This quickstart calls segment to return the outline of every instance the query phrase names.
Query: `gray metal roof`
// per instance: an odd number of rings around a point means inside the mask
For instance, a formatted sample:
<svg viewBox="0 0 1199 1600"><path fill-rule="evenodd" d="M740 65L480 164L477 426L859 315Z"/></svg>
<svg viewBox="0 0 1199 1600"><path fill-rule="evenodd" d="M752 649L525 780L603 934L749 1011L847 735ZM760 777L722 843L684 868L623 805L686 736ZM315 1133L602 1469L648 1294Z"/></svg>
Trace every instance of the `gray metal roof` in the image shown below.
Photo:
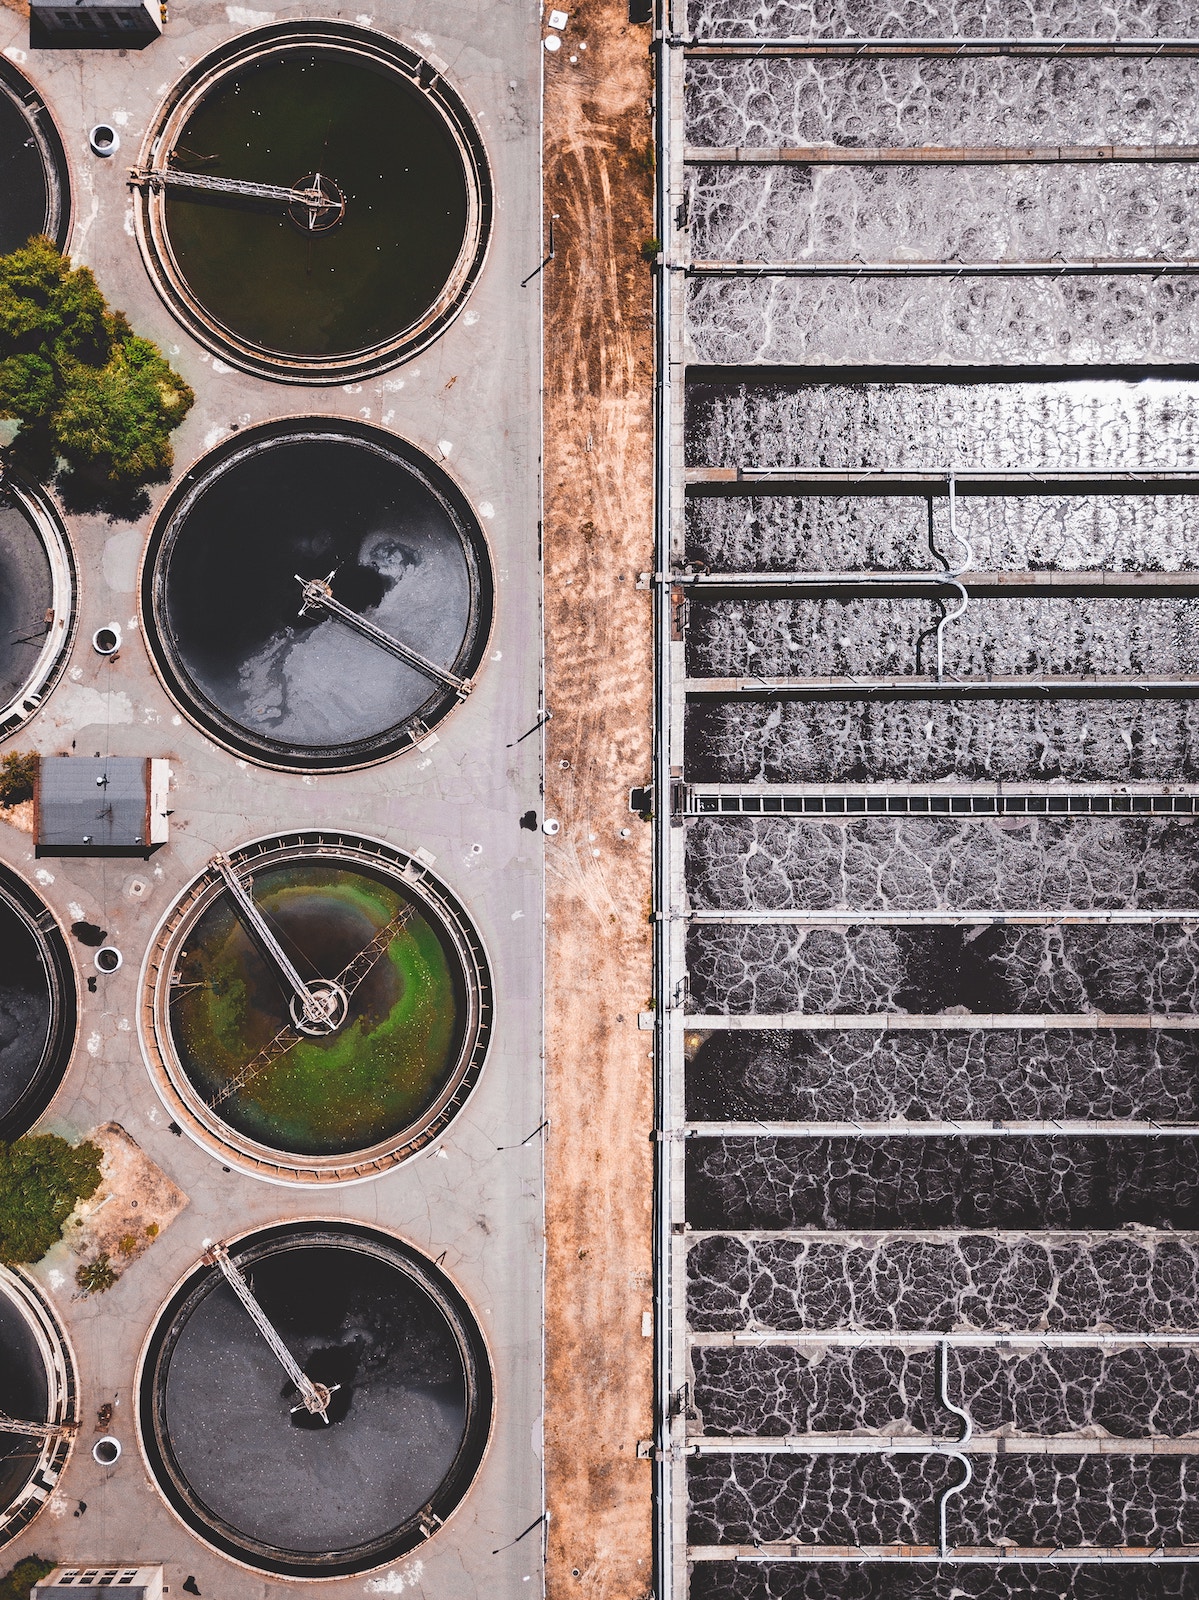
<svg viewBox="0 0 1199 1600"><path fill-rule="evenodd" d="M41 757L38 781L37 848L97 850L145 847L146 843L149 771L146 757Z"/></svg>

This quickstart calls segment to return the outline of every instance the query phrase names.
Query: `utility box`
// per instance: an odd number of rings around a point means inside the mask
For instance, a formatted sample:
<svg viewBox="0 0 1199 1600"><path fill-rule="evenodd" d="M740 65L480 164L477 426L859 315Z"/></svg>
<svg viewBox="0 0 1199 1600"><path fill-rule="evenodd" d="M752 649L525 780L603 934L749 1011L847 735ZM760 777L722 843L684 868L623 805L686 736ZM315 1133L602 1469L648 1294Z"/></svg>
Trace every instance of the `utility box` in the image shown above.
<svg viewBox="0 0 1199 1600"><path fill-rule="evenodd" d="M159 0L30 0L31 37L36 34L56 43L71 43L78 47L99 46L118 41L144 43L161 34L163 27Z"/></svg>
<svg viewBox="0 0 1199 1600"><path fill-rule="evenodd" d="M171 771L169 762L163 758L42 756L35 781L36 854L87 855L133 854L146 855L168 840L169 828L168 796Z"/></svg>
<svg viewBox="0 0 1199 1600"><path fill-rule="evenodd" d="M97 1565L93 1566L61 1566L34 1585L31 1591L31 1600L44 1600L83 1591L110 1589L133 1600L163 1600L163 1566L126 1567Z"/></svg>

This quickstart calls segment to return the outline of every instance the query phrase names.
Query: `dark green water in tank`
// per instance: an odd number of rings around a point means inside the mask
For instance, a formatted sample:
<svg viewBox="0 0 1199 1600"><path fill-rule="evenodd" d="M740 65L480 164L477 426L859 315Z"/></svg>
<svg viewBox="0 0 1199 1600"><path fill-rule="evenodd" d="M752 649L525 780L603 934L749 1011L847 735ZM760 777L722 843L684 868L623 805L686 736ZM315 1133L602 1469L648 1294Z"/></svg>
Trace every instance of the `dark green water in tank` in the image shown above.
<svg viewBox="0 0 1199 1600"><path fill-rule="evenodd" d="M462 975L441 931L417 908L351 995L348 1022L332 1036L305 1037L215 1108L236 1131L269 1147L300 1155L331 1156L367 1149L416 1122L444 1086L456 1063L465 1012ZM172 1035L181 1065L198 1092L208 1101L290 1021L281 981L239 921L226 894L205 910L186 938L170 1009ZM252 892L256 903L303 978L336 977L393 917L406 899L386 878L346 867L303 863L266 867L254 874Z"/></svg>
<svg viewBox="0 0 1199 1600"><path fill-rule="evenodd" d="M245 340L285 354L325 358L367 349L395 336L418 320L438 298L456 262L465 234L468 209L467 180L459 153L439 110L401 75L384 73L329 53L289 52L225 79L200 103L175 142L171 164L185 170L289 188L314 171L333 178L346 198L346 216L337 228L315 237L303 234L278 206L228 195L170 190L166 200L167 231L179 267L195 296L216 319Z"/></svg>

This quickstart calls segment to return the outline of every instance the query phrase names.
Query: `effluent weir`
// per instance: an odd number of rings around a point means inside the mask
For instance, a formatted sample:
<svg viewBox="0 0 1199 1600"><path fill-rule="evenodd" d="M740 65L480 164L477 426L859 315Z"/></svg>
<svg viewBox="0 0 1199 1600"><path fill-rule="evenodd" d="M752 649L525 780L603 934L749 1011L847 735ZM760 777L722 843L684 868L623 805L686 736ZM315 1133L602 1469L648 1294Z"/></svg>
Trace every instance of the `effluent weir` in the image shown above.
<svg viewBox="0 0 1199 1600"><path fill-rule="evenodd" d="M1036 1595L1154 1600L1197 1593L1199 1452L1199 701L1194 201L1199 35L1181 11L996 5L900 14L872 4L745 6L734 0L669 4L660 69L660 479L656 589L660 740L654 790L661 919L657 925L660 1325L656 1459L663 1589L677 1600L941 1600Z"/></svg>
<svg viewBox="0 0 1199 1600"><path fill-rule="evenodd" d="M306 1221L278 1225L208 1250L162 1311L142 1355L138 1425L151 1469L174 1509L200 1536L241 1562L286 1576L331 1577L376 1567L422 1543L446 1521L470 1487L491 1434L492 1384L489 1356L474 1314L442 1270L393 1237L350 1222Z"/></svg>

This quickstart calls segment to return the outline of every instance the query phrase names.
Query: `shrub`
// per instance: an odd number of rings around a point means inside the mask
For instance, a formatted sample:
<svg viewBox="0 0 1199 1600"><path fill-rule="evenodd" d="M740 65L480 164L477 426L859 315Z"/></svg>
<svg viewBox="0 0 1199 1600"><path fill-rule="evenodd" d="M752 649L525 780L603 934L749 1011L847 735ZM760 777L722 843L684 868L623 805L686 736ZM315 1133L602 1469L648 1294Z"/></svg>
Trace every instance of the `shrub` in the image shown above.
<svg viewBox="0 0 1199 1600"><path fill-rule="evenodd" d="M76 1270L75 1279L77 1286L86 1294L107 1292L117 1281L118 1275L107 1252L101 1252L89 1262L81 1264Z"/></svg>
<svg viewBox="0 0 1199 1600"><path fill-rule="evenodd" d="M0 260L0 415L21 423L15 448L29 464L46 473L59 456L76 472L110 486L125 486L166 477L174 460L168 435L186 417L195 395L152 342L136 336L122 312L111 312L89 269L73 267L48 238L38 237Z"/></svg>
<svg viewBox="0 0 1199 1600"><path fill-rule="evenodd" d="M32 798L39 757L34 753L20 753L13 750L0 758L0 806L11 807Z"/></svg>
<svg viewBox="0 0 1199 1600"><path fill-rule="evenodd" d="M21 1559L0 1581L0 1600L28 1600L33 1585L52 1571L56 1563L35 1555Z"/></svg>
<svg viewBox="0 0 1199 1600"><path fill-rule="evenodd" d="M8 1145L0 1144L0 1261L7 1265L36 1262L61 1238L63 1225L79 1200L89 1198L99 1186L102 1151L89 1141L75 1146L53 1134L26 1136Z"/></svg>

